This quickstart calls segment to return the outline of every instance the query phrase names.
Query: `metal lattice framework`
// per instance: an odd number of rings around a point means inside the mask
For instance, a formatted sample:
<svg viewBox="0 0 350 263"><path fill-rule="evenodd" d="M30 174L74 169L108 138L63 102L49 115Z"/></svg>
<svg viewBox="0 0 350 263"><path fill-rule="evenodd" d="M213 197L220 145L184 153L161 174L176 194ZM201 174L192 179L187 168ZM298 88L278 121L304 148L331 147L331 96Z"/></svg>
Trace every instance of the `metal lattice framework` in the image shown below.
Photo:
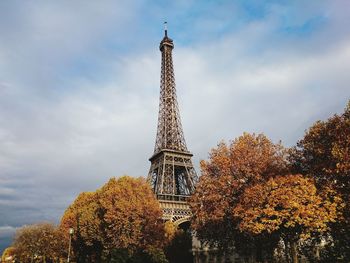
<svg viewBox="0 0 350 263"><path fill-rule="evenodd" d="M163 149L168 149L186 152L188 152L183 133L179 111L177 100L175 80L172 57L173 42L166 34L160 44L160 49L162 53L161 70L160 97L158 121L157 135L154 152L159 152Z"/></svg>
<svg viewBox="0 0 350 263"><path fill-rule="evenodd" d="M174 47L173 41L167 35L167 30L165 30L165 35L160 44L160 50L162 54L161 67L160 96L158 121L156 141L153 155L150 159L151 165L148 176L148 180L151 185L153 190L161 204L163 211L163 219L175 222L180 223L192 216L187 201L188 198L193 192L198 178L191 161L192 154L187 149L182 128L176 94L175 78L174 73L172 57L172 51Z"/></svg>

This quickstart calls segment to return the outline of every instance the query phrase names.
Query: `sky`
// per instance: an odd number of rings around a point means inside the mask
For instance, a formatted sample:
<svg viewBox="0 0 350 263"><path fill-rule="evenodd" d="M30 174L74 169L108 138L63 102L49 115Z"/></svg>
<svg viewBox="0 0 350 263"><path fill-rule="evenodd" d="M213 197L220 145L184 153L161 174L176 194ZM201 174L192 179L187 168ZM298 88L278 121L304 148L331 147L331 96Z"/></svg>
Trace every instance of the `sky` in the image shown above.
<svg viewBox="0 0 350 263"><path fill-rule="evenodd" d="M46 221L58 223L68 205L83 191L93 191L102 186L110 177L126 175L146 177L150 164L148 159L153 153L157 123L160 75L160 58L159 43L164 35L163 22L168 21L168 34L174 41L173 56L179 106L187 146L194 155L193 162L199 174L199 161L208 158L208 152L222 140L229 141L239 136L244 132L263 133L275 142L281 141L287 147L293 146L316 120L325 120L333 114L342 112L350 98L350 0L272 1L246 0L194 1L190 0L168 1L135 0L131 1L55 1L37 0L19 1L0 1L0 251L9 245L16 230L23 225Z"/></svg>

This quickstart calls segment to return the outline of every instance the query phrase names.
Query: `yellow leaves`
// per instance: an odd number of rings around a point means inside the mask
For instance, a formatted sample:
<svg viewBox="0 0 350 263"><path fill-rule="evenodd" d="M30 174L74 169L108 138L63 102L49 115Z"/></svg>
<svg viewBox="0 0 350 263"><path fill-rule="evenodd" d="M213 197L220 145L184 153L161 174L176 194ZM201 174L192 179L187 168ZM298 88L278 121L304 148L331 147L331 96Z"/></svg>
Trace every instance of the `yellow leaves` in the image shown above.
<svg viewBox="0 0 350 263"><path fill-rule="evenodd" d="M298 142L299 150L303 157L302 161L302 165L307 168L308 173L316 178L322 184L330 184L334 183L334 180L343 181L342 176L349 176L350 168L350 120L349 105L347 107L342 115L334 115L326 121L317 121L307 132L302 140ZM338 186L341 191L350 191L343 189L345 186L340 183Z"/></svg>
<svg viewBox="0 0 350 263"><path fill-rule="evenodd" d="M7 262L8 258L10 257L14 257L16 252L16 249L13 247L7 247L3 252L1 259L1 262Z"/></svg>
<svg viewBox="0 0 350 263"><path fill-rule="evenodd" d="M328 235L332 236L335 246L337 243L339 247L332 249L333 251L345 249L338 244L344 244L348 243L350 215L350 177L350 100L343 114L336 114L324 121L319 121L312 125L302 140L298 142L296 165L309 176L314 178L322 200L319 204L321 208L318 212L318 216L329 222L336 223L331 225L333 229L328 229L329 223L327 226L313 222L308 222L312 227L317 228L319 232L330 230ZM348 256L342 257L349 258Z"/></svg>
<svg viewBox="0 0 350 263"><path fill-rule="evenodd" d="M245 133L242 136L232 142L230 146L230 156L232 160L232 173L235 177L244 179L245 182L257 182L265 179L277 174L281 174L285 172L286 167L285 156L285 152L283 148L280 144L274 144L262 134L257 135Z"/></svg>
<svg viewBox="0 0 350 263"><path fill-rule="evenodd" d="M106 249L119 248L125 248L131 250L139 248L145 248L150 245L161 247L164 241L164 233L163 224L160 219L161 217L161 212L159 204L146 181L142 178L133 178L124 176L118 179L112 178L100 189L95 192L89 193L81 193L71 206L67 209L61 221L61 225L62 231L66 233L68 228L73 227L77 233L74 238L79 236L85 246L94 246L97 242Z"/></svg>
<svg viewBox="0 0 350 263"><path fill-rule="evenodd" d="M233 214L239 218L240 222L239 226L242 231L246 231L255 234L259 234L265 231L269 233L279 230L281 227L289 229L298 227L302 231L298 234L308 235L312 232L324 232L327 228L327 224L337 219L339 212L336 208L338 204L334 204L335 196L332 203L329 199L323 197L317 193L314 183L310 180L300 175L290 175L286 176L279 176L271 179L265 183L259 184L246 189L237 207L233 209ZM342 200L337 195L336 200Z"/></svg>
<svg viewBox="0 0 350 263"><path fill-rule="evenodd" d="M177 231L177 227L170 221L167 221L164 225L165 238L168 244L169 243L172 241L175 236Z"/></svg>
<svg viewBox="0 0 350 263"><path fill-rule="evenodd" d="M251 181L257 181L261 180L265 177L269 177L274 175L286 173L286 151L281 144L273 144L267 137L262 134L257 135L245 133L243 135L233 141L228 145L222 141L217 148L211 150L208 161L201 161L201 166L202 176L210 176L214 177L227 176L232 176L243 183Z"/></svg>
<svg viewBox="0 0 350 263"><path fill-rule="evenodd" d="M203 237L225 242L230 229L239 229L246 233L257 235L264 233L273 233L277 235L286 231L305 238L316 232L321 233L328 230L329 224L342 219L342 211L345 207L345 200L350 203L350 185L348 176L350 171L350 105L347 110L341 117L336 115L325 122L318 121L308 132L303 140L298 143L298 147L288 151L289 157L287 162L287 152L280 143L274 144L263 134L258 135L245 133L229 143L221 142L216 148L211 150L208 160L201 162L202 175L190 203L193 213L192 227ZM307 171L308 177L300 175L288 175L291 164L298 171ZM335 188L327 188L328 185Z"/></svg>
<svg viewBox="0 0 350 263"><path fill-rule="evenodd" d="M16 231L15 240L14 238L13 246L15 250L16 257L22 262L25 262L30 259L34 255L40 255L52 260L58 257L62 256L63 252L62 250L65 244L60 233L54 225L49 223L41 223L37 224L25 226Z"/></svg>
<svg viewBox="0 0 350 263"><path fill-rule="evenodd" d="M201 166L202 176L201 176L195 192L191 199L190 204L193 213L192 226L202 237L208 237L208 240L212 239L225 241L225 237L231 229L237 227L236 219L233 218L233 209L236 208L236 213L245 214L247 218L256 218L260 211L254 209L256 204L267 198L263 190L259 188L261 183L277 175L281 175L287 173L286 151L280 143L274 145L264 134L252 134L244 133L243 135L227 144L222 141L216 148L211 150L208 161L201 161ZM255 233L259 233L265 229L267 224L264 220L252 222L248 220L241 224L244 224ZM278 228L280 223L271 210L264 211L272 218L274 218L275 226L268 231L273 231L273 229ZM241 197L242 191L251 191L249 198ZM278 184L272 182L269 186L273 190ZM245 205L250 204L251 210L247 213ZM256 185L256 189L250 189L251 185ZM243 204L238 203L239 197Z"/></svg>
<svg viewBox="0 0 350 263"><path fill-rule="evenodd" d="M65 212L61 220L60 228L62 233L68 241L69 237L69 228L73 228L75 233L79 233L79 234L84 240L88 246L92 246L95 241L101 241L102 238L100 229L97 227L100 223L100 220L97 214L98 206L98 193L94 192L82 192L73 203L68 208ZM72 236L75 240L76 235Z"/></svg>

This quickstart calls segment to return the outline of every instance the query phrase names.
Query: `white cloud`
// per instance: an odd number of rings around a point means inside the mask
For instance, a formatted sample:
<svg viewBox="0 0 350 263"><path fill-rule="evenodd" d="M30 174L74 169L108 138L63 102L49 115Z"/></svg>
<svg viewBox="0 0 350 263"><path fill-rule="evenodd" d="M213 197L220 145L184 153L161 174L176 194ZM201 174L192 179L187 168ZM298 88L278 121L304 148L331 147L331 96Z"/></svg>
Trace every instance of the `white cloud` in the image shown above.
<svg viewBox="0 0 350 263"><path fill-rule="evenodd" d="M0 236L3 237L7 237L12 236L15 232L17 228L10 226L0 226Z"/></svg>

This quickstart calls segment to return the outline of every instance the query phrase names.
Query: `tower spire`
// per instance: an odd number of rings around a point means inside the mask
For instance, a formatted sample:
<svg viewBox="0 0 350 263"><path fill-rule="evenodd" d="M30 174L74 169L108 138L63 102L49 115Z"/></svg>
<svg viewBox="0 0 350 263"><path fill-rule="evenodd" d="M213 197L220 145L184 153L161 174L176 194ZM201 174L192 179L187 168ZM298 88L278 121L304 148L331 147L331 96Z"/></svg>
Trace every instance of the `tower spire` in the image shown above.
<svg viewBox="0 0 350 263"><path fill-rule="evenodd" d="M155 155L163 149L164 149L188 152L182 128L176 92L175 79L172 56L172 51L174 47L173 40L167 36L167 29L165 29L165 36L160 43L160 50L162 55L161 66L161 84L158 121L157 135L154 152Z"/></svg>
<svg viewBox="0 0 350 263"><path fill-rule="evenodd" d="M165 37L167 37L167 23L165 20L164 25Z"/></svg>
<svg viewBox="0 0 350 263"><path fill-rule="evenodd" d="M164 24L165 35L161 42L159 47L161 52L161 69L160 92L158 122L156 139L153 156L150 159L151 165L147 180L148 180L157 198L160 202L163 212L163 219L175 221L181 219L188 218L192 215L187 202L187 198L193 193L197 179L198 179L191 160L192 155L187 148L182 128L176 93L175 79L172 56L172 51L174 47L173 40L168 37L167 32L166 21Z"/></svg>

